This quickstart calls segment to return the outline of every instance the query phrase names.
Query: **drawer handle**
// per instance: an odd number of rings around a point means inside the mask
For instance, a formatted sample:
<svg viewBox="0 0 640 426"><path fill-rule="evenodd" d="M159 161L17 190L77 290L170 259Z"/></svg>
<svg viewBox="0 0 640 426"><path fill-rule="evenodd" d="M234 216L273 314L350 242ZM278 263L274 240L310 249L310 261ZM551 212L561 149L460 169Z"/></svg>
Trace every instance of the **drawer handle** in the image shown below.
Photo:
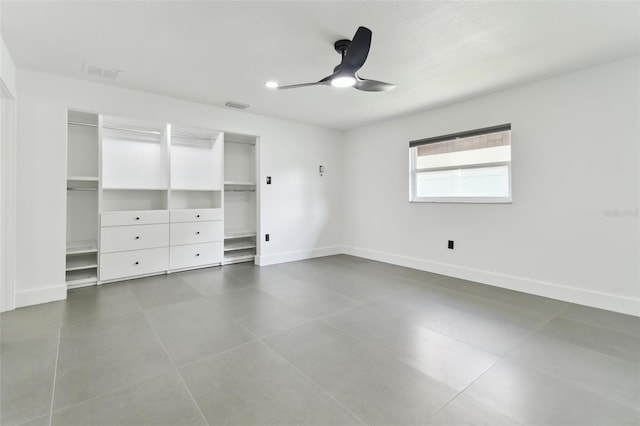
<svg viewBox="0 0 640 426"><path fill-rule="evenodd" d="M196 253L196 256L200 256L200 254L198 253Z"/></svg>
<svg viewBox="0 0 640 426"><path fill-rule="evenodd" d="M141 238L138 236L136 236L135 239L138 240Z"/></svg>
<svg viewBox="0 0 640 426"><path fill-rule="evenodd" d="M137 261L136 260L135 265L138 265L140 263Z"/></svg>
<svg viewBox="0 0 640 426"><path fill-rule="evenodd" d="M199 235L201 233L198 231L196 231L196 235Z"/></svg>
<svg viewBox="0 0 640 426"><path fill-rule="evenodd" d="M135 220L140 220L140 217L136 217Z"/></svg>
<svg viewBox="0 0 640 426"><path fill-rule="evenodd" d="M199 213L198 215L196 215L197 218L201 218L200 217Z"/></svg>

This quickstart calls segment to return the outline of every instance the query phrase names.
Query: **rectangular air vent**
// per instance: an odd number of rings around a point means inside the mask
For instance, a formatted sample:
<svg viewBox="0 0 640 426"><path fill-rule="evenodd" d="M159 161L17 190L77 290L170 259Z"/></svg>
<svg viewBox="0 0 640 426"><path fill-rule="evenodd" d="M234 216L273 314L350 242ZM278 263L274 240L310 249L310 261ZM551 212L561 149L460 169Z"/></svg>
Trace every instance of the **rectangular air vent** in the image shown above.
<svg viewBox="0 0 640 426"><path fill-rule="evenodd" d="M121 70L113 69L106 69L102 67L95 65L87 64L85 63L83 67L83 72L88 75L116 80Z"/></svg>
<svg viewBox="0 0 640 426"><path fill-rule="evenodd" d="M239 109L243 110L249 107L251 105L233 101L227 101L224 105L230 108Z"/></svg>

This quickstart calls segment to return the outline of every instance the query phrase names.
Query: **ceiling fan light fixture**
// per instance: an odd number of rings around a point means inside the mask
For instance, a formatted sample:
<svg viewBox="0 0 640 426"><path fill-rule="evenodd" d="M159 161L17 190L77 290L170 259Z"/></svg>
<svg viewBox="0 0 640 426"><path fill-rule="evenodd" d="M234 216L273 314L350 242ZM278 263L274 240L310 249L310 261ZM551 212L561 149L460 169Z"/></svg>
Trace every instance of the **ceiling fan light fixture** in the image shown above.
<svg viewBox="0 0 640 426"><path fill-rule="evenodd" d="M354 86L356 82L355 78L351 76L338 76L331 79L331 85L335 87L341 88L350 87Z"/></svg>
<svg viewBox="0 0 640 426"><path fill-rule="evenodd" d="M269 88L270 89L275 89L279 87L279 83L276 81L270 80L265 83L265 87Z"/></svg>

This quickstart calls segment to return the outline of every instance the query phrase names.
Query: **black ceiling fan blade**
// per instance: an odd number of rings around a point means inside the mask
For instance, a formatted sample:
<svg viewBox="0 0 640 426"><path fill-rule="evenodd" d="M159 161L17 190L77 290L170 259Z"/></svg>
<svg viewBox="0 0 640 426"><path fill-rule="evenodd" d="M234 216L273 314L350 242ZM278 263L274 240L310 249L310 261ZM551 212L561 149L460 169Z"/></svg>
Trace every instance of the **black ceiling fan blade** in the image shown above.
<svg viewBox="0 0 640 426"><path fill-rule="evenodd" d="M397 85L389 83L374 80L364 79L357 77L355 85L353 87L359 90L371 92L376 92L389 91L397 87Z"/></svg>
<svg viewBox="0 0 640 426"><path fill-rule="evenodd" d="M354 73L360 69L364 64L367 58L370 48L372 36L372 31L365 27L359 27L350 43L340 66L340 70L345 72Z"/></svg>
<svg viewBox="0 0 640 426"><path fill-rule="evenodd" d="M298 84L282 86L277 87L277 89L288 89L306 87L314 86L319 85L330 85L331 77L332 79L333 75L331 75L324 78L317 82L307 83Z"/></svg>

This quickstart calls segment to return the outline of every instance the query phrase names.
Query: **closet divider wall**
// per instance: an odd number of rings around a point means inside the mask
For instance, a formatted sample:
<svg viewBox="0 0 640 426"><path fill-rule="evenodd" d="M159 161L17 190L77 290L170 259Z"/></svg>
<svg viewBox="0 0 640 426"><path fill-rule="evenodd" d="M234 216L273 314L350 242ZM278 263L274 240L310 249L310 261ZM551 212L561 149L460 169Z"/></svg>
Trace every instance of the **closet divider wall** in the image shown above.
<svg viewBox="0 0 640 426"><path fill-rule="evenodd" d="M67 282L69 288L236 262L254 260L256 251L255 138L235 136L237 140L248 140L250 158L235 148L229 149L230 174L235 180L227 182L223 161L227 159L225 152L225 135L220 131L162 123L156 123L68 111ZM243 229L244 234L231 235L227 244L225 220L225 197L231 190L249 198L248 205L231 196L229 219L232 225Z"/></svg>

